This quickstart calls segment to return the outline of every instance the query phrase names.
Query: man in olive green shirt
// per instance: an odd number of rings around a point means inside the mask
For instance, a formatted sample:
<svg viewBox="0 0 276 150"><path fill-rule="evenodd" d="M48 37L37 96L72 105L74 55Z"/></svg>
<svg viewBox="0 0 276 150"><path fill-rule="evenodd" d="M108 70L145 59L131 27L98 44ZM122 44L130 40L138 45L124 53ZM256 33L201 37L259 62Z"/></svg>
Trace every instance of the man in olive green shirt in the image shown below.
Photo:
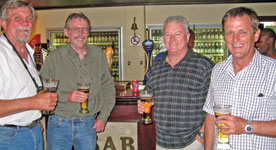
<svg viewBox="0 0 276 150"><path fill-rule="evenodd" d="M83 13L72 13L66 20L64 32L66 36L70 39L70 43L50 53L42 68L41 73L44 78L53 78L60 81L57 92L59 97L57 106L55 110L55 115L49 116L47 131L47 149L50 150L69 149L73 147L79 150L94 150L96 147L96 132L100 132L103 131L107 120L115 104L115 88L108 68L108 64L105 55L101 49L95 46L86 44L90 29L90 21ZM85 93L78 91L77 83L82 83L80 82L90 83L90 88L88 102L88 113L80 113L80 102L86 101L87 97Z"/></svg>

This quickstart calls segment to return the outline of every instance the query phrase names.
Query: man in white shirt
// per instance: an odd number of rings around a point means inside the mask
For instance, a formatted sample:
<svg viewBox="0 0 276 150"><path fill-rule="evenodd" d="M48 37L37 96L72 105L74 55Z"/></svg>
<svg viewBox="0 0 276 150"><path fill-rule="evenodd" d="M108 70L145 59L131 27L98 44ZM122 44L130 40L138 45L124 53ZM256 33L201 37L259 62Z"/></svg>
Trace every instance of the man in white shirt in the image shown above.
<svg viewBox="0 0 276 150"><path fill-rule="evenodd" d="M254 46L260 35L260 30L258 29L259 21L256 12L251 9L243 7L238 7L227 11L222 20L222 23L226 44L231 54L227 59L217 64L212 71L211 81L206 101L203 110L207 112L205 123L205 150L210 150L217 149L217 138L214 138L217 130L218 127L222 133L229 135L229 138L231 150L276 150L276 75L276 60L262 55L261 55ZM215 118L214 113L214 104L232 105L232 110L231 115L227 114L221 115ZM222 126L218 126L218 124L225 124Z"/></svg>
<svg viewBox="0 0 276 150"><path fill-rule="evenodd" d="M18 0L8 0L1 9L1 15L0 22L4 35L0 35L0 113L0 131L1 135L0 142L0 149L11 150L21 149L28 150L43 150L43 144L41 128L37 121L41 116L40 110L54 110L57 100L57 93L44 93L39 91L43 90L41 84L41 80L35 66L32 55L34 52L30 46L26 43L32 31L34 19L34 9L26 2Z"/></svg>

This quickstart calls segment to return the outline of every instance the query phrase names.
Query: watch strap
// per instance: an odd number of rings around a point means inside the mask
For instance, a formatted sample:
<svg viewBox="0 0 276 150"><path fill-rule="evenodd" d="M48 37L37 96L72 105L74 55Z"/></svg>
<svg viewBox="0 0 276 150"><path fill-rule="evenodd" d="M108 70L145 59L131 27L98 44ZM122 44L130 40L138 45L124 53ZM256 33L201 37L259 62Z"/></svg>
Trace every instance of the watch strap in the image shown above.
<svg viewBox="0 0 276 150"><path fill-rule="evenodd" d="M248 124L246 124L252 126L252 120L248 120Z"/></svg>
<svg viewBox="0 0 276 150"><path fill-rule="evenodd" d="M248 120L248 122L246 126L245 127L245 133L248 134L252 134L253 131L252 120Z"/></svg>
<svg viewBox="0 0 276 150"><path fill-rule="evenodd" d="M204 139L204 132L198 132L199 137L202 139Z"/></svg>

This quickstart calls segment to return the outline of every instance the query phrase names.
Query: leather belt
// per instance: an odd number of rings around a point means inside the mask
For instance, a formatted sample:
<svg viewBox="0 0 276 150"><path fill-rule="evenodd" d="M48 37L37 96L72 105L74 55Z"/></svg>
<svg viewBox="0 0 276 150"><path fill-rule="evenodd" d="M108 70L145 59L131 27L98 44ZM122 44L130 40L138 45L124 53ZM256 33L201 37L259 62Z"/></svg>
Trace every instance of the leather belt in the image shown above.
<svg viewBox="0 0 276 150"><path fill-rule="evenodd" d="M9 124L5 125L1 125L0 127L5 127L18 128L16 127L30 128L31 129L35 127L38 122L38 120L36 120L32 121L32 123L30 125L26 126L10 125Z"/></svg>

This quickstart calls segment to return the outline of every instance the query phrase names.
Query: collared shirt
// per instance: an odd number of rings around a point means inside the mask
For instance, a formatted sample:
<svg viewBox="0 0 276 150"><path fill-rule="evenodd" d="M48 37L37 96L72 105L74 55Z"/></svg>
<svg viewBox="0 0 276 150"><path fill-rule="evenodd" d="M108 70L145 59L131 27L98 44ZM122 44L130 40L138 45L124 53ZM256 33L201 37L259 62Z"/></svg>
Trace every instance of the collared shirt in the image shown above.
<svg viewBox="0 0 276 150"><path fill-rule="evenodd" d="M2 35L0 38L0 100L10 100L29 97L36 95L37 89L27 71L24 67L20 59L14 51L12 45L10 45L6 38ZM37 119L41 117L41 114L39 110L29 110L4 117L0 117L0 125L10 124L15 125L24 126L29 125L32 121ZM29 55L29 63L25 62L30 72L40 86L41 84L34 62L33 64L33 54L34 52L30 46L26 43L26 48L31 53L31 58Z"/></svg>
<svg viewBox="0 0 276 150"><path fill-rule="evenodd" d="M55 114L62 117L66 117L71 118L75 117L79 118L86 117L93 115L100 112L98 119L106 122L115 104L115 86L110 73L108 69L108 64L105 55L101 49L95 46L91 45L87 45L87 53L82 61L80 60L78 55L72 48L69 43L67 45L56 50L50 53L46 61L42 67L41 74L44 78L54 78L60 81L58 87L57 91L58 95L58 103L55 110ZM88 103L88 107L89 113L85 114L79 113L80 107L80 103L74 102L67 102L65 99L68 94L74 90L78 90L77 84L82 82L90 83L90 89Z"/></svg>
<svg viewBox="0 0 276 150"><path fill-rule="evenodd" d="M222 62L217 64L214 68L212 73L210 86L206 102L203 109L210 114L214 115L214 111L213 109L214 103L219 104L223 104L232 105L232 115L243 118L247 120L266 121L271 121L276 119L276 61L273 59L262 55L255 49L255 54L252 60L249 65L241 70L235 75L232 63L232 55L226 60ZM238 135L230 135L230 144L233 150L272 150L276 149L276 138L269 137L252 134L240 134ZM215 137L214 148L216 150L217 139Z"/></svg>
<svg viewBox="0 0 276 150"><path fill-rule="evenodd" d="M166 62L166 55L159 59L154 63L149 73L146 89L151 89L154 93L154 117L156 122L157 144L162 147L169 148L182 148L187 146L195 140L195 137L202 125L205 117L205 113L202 108L204 104L208 90L212 67L213 69L214 63L206 57L192 51L192 49L189 49L186 55L179 63L172 67Z"/></svg>

